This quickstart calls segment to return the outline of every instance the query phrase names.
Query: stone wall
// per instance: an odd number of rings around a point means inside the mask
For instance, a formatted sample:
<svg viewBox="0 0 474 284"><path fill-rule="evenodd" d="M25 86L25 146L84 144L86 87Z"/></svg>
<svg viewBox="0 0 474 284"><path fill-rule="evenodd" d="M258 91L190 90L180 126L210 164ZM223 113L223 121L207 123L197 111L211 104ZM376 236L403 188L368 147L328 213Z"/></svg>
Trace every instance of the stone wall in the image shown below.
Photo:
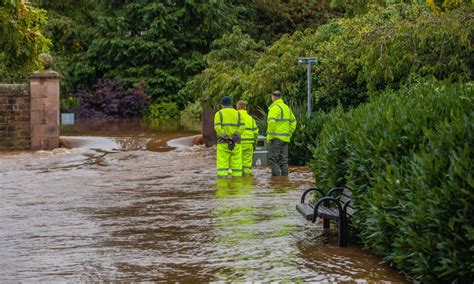
<svg viewBox="0 0 474 284"><path fill-rule="evenodd" d="M0 84L0 150L21 150L30 149L31 142L30 105L29 86L26 84Z"/></svg>
<svg viewBox="0 0 474 284"><path fill-rule="evenodd" d="M51 71L47 71L42 73L36 72L29 77L29 84L0 84L0 150L50 150L59 147L59 110L60 76L57 72Z"/></svg>

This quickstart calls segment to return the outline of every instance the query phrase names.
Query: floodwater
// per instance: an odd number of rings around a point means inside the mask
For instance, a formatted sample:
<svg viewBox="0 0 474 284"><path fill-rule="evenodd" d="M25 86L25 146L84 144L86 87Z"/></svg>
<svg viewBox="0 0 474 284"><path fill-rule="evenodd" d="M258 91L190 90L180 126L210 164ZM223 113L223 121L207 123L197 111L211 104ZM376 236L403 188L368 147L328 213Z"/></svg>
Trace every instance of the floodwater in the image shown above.
<svg viewBox="0 0 474 284"><path fill-rule="evenodd" d="M200 129L200 122L182 122L178 120L158 121L150 121L135 119L122 119L120 120L98 120L80 121L72 125L62 125L61 130L61 134L72 148L89 148L107 150L124 150L128 151L132 150L165 151L169 151L175 148L166 143L171 139L198 134Z"/></svg>
<svg viewBox="0 0 474 284"><path fill-rule="evenodd" d="M379 263L381 259L351 244L348 248L338 248L336 231L322 232L321 223L312 224L303 220L294 208L303 190L312 184L312 177L306 168L291 168L289 178L271 178L269 168L256 168L253 177L234 179L216 179L214 168L215 155L213 149L197 146L164 152L157 151L100 149L90 146L102 144L91 138L82 138L89 141L80 148L45 151L0 154L0 273L0 279L5 282L142 281L179 282L278 281L369 282L380 281L407 282L399 272Z"/></svg>

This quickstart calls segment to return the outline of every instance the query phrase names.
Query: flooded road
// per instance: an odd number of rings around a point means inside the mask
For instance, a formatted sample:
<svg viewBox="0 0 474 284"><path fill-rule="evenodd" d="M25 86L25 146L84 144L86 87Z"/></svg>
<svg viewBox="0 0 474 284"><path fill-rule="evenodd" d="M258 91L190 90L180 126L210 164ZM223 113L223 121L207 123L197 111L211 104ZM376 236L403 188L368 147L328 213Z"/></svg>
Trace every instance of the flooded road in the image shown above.
<svg viewBox="0 0 474 284"><path fill-rule="evenodd" d="M108 151L119 150L143 150L164 152L175 148L167 144L168 140L200 134L200 122L185 122L178 120L150 121L139 119L116 119L114 120L87 120L78 121L72 125L61 125L61 134L68 142L68 147L77 148L85 148L100 149Z"/></svg>
<svg viewBox="0 0 474 284"><path fill-rule="evenodd" d="M268 168L256 168L254 177L238 179L215 179L213 150L197 146L167 152L133 151L107 151L84 148L31 153L0 153L0 271L0 278L6 282L29 281L128 281L195 282L224 281L380 281L406 282L402 275L386 266L379 264L380 259L354 246L338 248L336 232L322 234L321 224L308 224L294 209L303 190L312 184L312 175L303 168L292 168L289 178L272 179Z"/></svg>

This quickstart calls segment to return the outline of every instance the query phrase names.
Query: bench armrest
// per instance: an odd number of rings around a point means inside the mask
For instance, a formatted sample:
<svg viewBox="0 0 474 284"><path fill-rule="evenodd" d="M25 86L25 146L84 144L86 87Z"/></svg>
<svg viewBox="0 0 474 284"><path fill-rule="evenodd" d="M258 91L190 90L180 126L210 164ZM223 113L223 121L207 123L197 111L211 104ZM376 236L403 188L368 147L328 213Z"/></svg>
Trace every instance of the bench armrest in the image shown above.
<svg viewBox="0 0 474 284"><path fill-rule="evenodd" d="M338 194L342 194L340 193L344 191L344 189L348 189L348 190L352 191L352 188L346 185L345 185L341 187L336 187L331 189L327 194L327 196L332 196L332 195L337 193Z"/></svg>
<svg viewBox="0 0 474 284"><path fill-rule="evenodd" d="M318 200L314 208L314 212L312 221L313 223L316 221L317 213L319 208L322 203L327 203L327 204L331 202L335 203L337 206L339 211L339 215L341 219L343 215L341 204L338 199L331 197L323 197Z"/></svg>
<svg viewBox="0 0 474 284"><path fill-rule="evenodd" d="M324 191L318 188L312 188L305 190L302 195L301 199L301 203L303 204L305 200L306 195L310 192L313 191L318 191L322 196L326 196L325 195Z"/></svg>

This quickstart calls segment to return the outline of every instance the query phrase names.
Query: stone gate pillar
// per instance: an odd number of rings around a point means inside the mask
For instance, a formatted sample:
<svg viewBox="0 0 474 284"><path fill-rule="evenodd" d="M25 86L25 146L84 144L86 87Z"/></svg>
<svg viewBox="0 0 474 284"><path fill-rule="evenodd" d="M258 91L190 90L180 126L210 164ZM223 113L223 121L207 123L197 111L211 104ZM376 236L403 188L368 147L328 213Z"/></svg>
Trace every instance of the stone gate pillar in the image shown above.
<svg viewBox="0 0 474 284"><path fill-rule="evenodd" d="M31 150L50 150L59 147L60 103L59 104L60 87L60 76L57 72L51 71L47 71L43 73L35 72L29 77L30 85L31 111Z"/></svg>

